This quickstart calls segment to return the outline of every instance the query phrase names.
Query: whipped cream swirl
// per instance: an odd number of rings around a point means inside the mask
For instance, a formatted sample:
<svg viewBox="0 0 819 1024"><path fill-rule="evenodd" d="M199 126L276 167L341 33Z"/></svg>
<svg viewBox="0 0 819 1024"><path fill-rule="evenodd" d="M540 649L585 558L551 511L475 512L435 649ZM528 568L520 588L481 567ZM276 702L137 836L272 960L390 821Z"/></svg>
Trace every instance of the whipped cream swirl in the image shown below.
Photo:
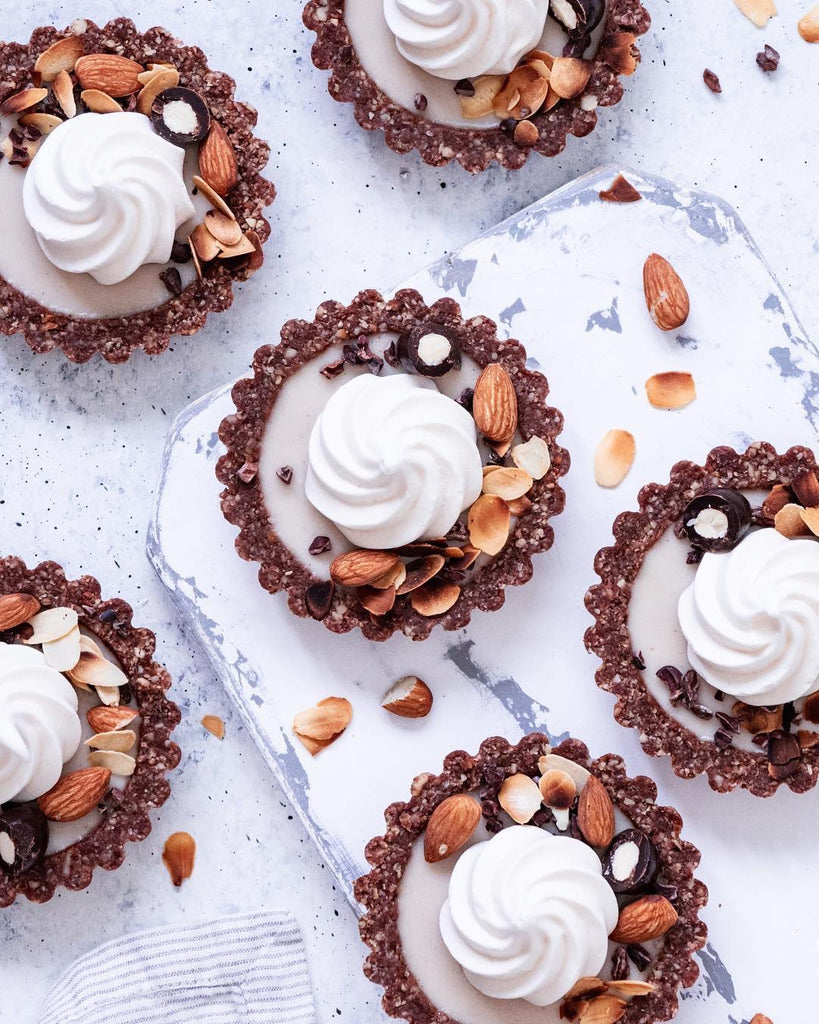
<svg viewBox="0 0 819 1024"><path fill-rule="evenodd" d="M0 643L0 805L12 800L26 801L35 799L49 790L59 780L64 764L77 750L82 736L76 691L62 674L48 665L40 651L29 647Z"/></svg>
<svg viewBox="0 0 819 1024"><path fill-rule="evenodd" d="M694 581L681 595L678 606L679 624L687 642L689 663L709 684L753 706L779 704L798 699L819 688L819 544L809 540L789 540L773 529L762 529L748 535L730 553L707 553L699 564Z"/></svg>
<svg viewBox="0 0 819 1024"><path fill-rule="evenodd" d="M405 59L435 77L456 80L488 74L506 74L512 71L522 56L537 46L542 37L548 12L547 0L384 0L384 14L388 27L395 37L398 50Z"/></svg>
<svg viewBox="0 0 819 1024"><path fill-rule="evenodd" d="M578 840L554 835L532 826L511 826L485 842L476 843L461 855L450 878L448 899L440 913L440 929L444 943L473 986L489 997L503 999L524 999L540 1007L559 1001L581 977L596 975L606 961L609 935L617 923L618 905L614 893L602 875L601 863L592 849Z"/></svg>
<svg viewBox="0 0 819 1024"><path fill-rule="evenodd" d="M352 543L360 547L380 549L395 547L423 538L441 537L451 528L463 510L475 501L482 489L482 466L473 418L458 403L439 392L433 383L404 373L381 378L365 373L344 384L332 395L312 429L309 444L305 495L317 510L333 522Z"/></svg>
<svg viewBox="0 0 819 1024"><path fill-rule="evenodd" d="M177 228L195 213L183 176L184 151L156 135L148 118L138 113L104 114L88 113L66 120L44 139L25 176L23 191L24 213L46 257L62 271L91 274L100 284L111 285L126 280L142 265L168 261Z"/></svg>

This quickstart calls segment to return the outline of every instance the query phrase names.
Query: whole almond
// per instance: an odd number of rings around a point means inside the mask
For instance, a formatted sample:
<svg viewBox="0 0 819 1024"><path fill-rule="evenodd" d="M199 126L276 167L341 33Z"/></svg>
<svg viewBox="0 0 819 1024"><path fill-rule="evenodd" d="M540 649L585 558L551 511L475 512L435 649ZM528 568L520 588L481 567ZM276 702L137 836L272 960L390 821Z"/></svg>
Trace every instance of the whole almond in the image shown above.
<svg viewBox="0 0 819 1024"><path fill-rule="evenodd" d="M339 555L330 565L330 575L334 582L342 586L355 587L371 585L394 571L402 564L398 556L388 552L365 550L356 550Z"/></svg>
<svg viewBox="0 0 819 1024"><path fill-rule="evenodd" d="M196 850L196 842L188 832L177 832L168 837L164 846L162 859L171 877L174 886L179 887L193 872Z"/></svg>
<svg viewBox="0 0 819 1024"><path fill-rule="evenodd" d="M590 775L580 794L578 803L577 820L581 832L588 843L596 847L607 847L613 839L615 828L615 819L612 801L605 787L596 776Z"/></svg>
<svg viewBox="0 0 819 1024"><path fill-rule="evenodd" d="M82 56L77 60L74 70L82 90L97 90L112 97L120 98L139 92L141 87L138 76L145 70L140 64L128 58L114 54L95 53Z"/></svg>
<svg viewBox="0 0 819 1024"><path fill-rule="evenodd" d="M424 837L424 858L429 863L436 863L451 855L468 841L476 829L481 817L481 809L478 803L469 795L461 793L448 797L437 806L430 817Z"/></svg>
<svg viewBox="0 0 819 1024"><path fill-rule="evenodd" d="M95 733L106 733L125 728L138 716L138 712L133 708L125 706L107 706L101 705L89 709L86 714L87 721Z"/></svg>
<svg viewBox="0 0 819 1024"><path fill-rule="evenodd" d="M496 363L490 363L482 371L475 385L473 400L473 416L479 432L490 441L502 444L510 441L515 434L518 419L517 398L511 378L504 367Z"/></svg>
<svg viewBox="0 0 819 1024"><path fill-rule="evenodd" d="M644 264L643 277L646 306L656 325L663 331L670 331L678 329L687 321L690 310L690 300L684 284L672 265L663 257L655 253L650 255Z"/></svg>
<svg viewBox="0 0 819 1024"><path fill-rule="evenodd" d="M70 35L55 42L39 55L34 65L35 79L39 82L52 82L62 71L69 72L73 70L77 61L84 54L84 39L78 35Z"/></svg>
<svg viewBox="0 0 819 1024"><path fill-rule="evenodd" d="M40 602L31 595L23 593L13 593L0 596L0 632L11 629L27 621L40 610Z"/></svg>
<svg viewBox="0 0 819 1024"><path fill-rule="evenodd" d="M624 944L641 943L657 938L666 933L677 921L678 915L671 903L662 895L646 895L622 908L615 928L610 937L611 941Z"/></svg>
<svg viewBox="0 0 819 1024"><path fill-rule="evenodd" d="M93 809L108 789L112 771L102 767L91 767L67 774L60 778L53 788L39 798L37 802L43 814L51 821L72 821L83 817Z"/></svg>
<svg viewBox="0 0 819 1024"><path fill-rule="evenodd" d="M199 167L202 176L221 197L227 195L238 182L238 172L235 151L226 132L218 122L213 120L207 137L199 147Z"/></svg>
<svg viewBox="0 0 819 1024"><path fill-rule="evenodd" d="M381 703L383 708L391 713L400 717L411 718L421 718L429 714L433 701L432 692L425 682L416 676L406 676L397 681L384 696Z"/></svg>

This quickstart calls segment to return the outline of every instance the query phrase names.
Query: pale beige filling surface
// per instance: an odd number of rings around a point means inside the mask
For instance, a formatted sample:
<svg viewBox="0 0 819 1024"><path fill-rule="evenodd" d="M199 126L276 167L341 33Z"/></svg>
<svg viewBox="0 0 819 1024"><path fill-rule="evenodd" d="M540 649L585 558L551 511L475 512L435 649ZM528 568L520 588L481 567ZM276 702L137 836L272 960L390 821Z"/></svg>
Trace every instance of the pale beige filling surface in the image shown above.
<svg viewBox="0 0 819 1024"><path fill-rule="evenodd" d="M179 271L184 288L196 277L192 262L145 265L123 282L113 285L101 285L90 274L74 274L60 270L51 263L43 252L24 214L22 192L26 170L3 159L0 163L0 194L3 198L4 228L3 244L0 248L0 276L19 291L54 312L84 319L108 318L126 316L156 308L172 297L158 275L168 266L175 266ZM176 234L178 240L185 241L196 223L202 219L210 204L200 195L191 197L197 212L195 218L180 227ZM195 147L188 147L183 175L191 193L193 175L199 173ZM6 137L17 121L0 118L0 137Z"/></svg>

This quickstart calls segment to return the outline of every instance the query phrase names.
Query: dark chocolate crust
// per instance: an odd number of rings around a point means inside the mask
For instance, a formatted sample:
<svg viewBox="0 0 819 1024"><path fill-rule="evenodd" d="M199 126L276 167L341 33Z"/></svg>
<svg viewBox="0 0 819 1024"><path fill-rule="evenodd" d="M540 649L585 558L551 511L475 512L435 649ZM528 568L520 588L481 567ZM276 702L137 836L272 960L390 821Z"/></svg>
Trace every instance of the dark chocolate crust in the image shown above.
<svg viewBox="0 0 819 1024"><path fill-rule="evenodd" d="M683 779L706 773L710 786L719 793L742 787L759 797L771 796L782 783L769 775L767 754L729 747L722 750L709 740L703 740L672 717L658 704L646 685L641 671L635 667L628 623L628 610L633 584L649 548L680 518L688 502L697 494L719 487L742 489L767 489L778 483L786 484L817 464L813 451L795 446L781 456L767 443L757 442L741 454L726 446L711 450L703 466L683 461L672 467L669 484L647 484L638 494L639 512L620 513L613 525L614 545L598 552L594 567L602 582L589 588L584 602L597 622L585 634L586 647L603 661L595 676L599 686L618 698L613 715L621 725L638 729L643 749L653 757L670 755L674 772ZM803 751L799 769L783 780L794 792L802 793L814 787L819 777L819 747Z"/></svg>
<svg viewBox="0 0 819 1024"><path fill-rule="evenodd" d="M149 355L159 355L167 349L172 335L191 335L203 327L209 313L226 310L233 302L232 281L246 279L249 271L229 268L220 260L203 265L203 280L195 280L179 294L157 308L115 319L81 319L54 312L29 298L0 277L0 333L7 335L22 333L33 352L44 353L59 347L72 362L83 363L99 352L108 363L123 363L140 346ZM172 62L180 72L182 83L200 93L231 139L237 156L239 182L226 199L244 230L254 229L263 243L270 235L270 227L262 212L275 198L275 187L259 174L269 159L269 146L252 134L258 117L255 109L234 99L235 83L228 75L210 70L204 53L197 47L186 47L159 26L140 34L131 20L119 17L101 28L89 20L85 32L86 52L117 53L141 62ZM36 59L51 43L69 33L50 26L36 29L28 44L0 43L0 102L29 81Z"/></svg>
<svg viewBox="0 0 819 1024"><path fill-rule="evenodd" d="M318 35L311 51L313 62L318 68L332 72L328 85L329 92L337 101L353 103L356 122L365 130L384 130L386 144L395 152L406 153L416 149L426 163L440 167L455 159L470 173L486 170L494 160L510 170L522 167L532 150L550 158L564 150L568 136L585 137L597 125L597 113L581 109L580 98L562 101L550 111L530 117L540 132L535 146L523 148L499 128L464 128L436 123L393 102L374 82L360 63L344 20L345 0L309 0L303 12L304 24ZM606 21L598 53L592 61L592 74L584 93L596 96L599 106L613 106L622 99L623 89L615 55L622 55L624 46L639 60L639 53L624 37L636 37L648 31L652 20L639 0L609 0Z"/></svg>
<svg viewBox="0 0 819 1024"><path fill-rule="evenodd" d="M549 749L549 737L533 732L514 746L498 736L484 741L475 757L459 750L447 756L441 775L420 775L413 783L409 802L392 804L385 812L386 833L369 841L364 854L372 870L356 882L355 894L365 911L359 925L362 938L371 949L364 966L365 975L385 989L382 1004L386 1013L414 1024L459 1024L434 1006L423 992L404 958L398 924L398 900L402 877L417 838L422 834L435 807L450 795L480 788L485 768L500 768L508 774L537 774L538 758ZM693 876L701 855L692 844L679 838L683 821L676 810L656 804L657 788L652 780L644 776L628 778L622 758L610 753L592 761L585 744L569 738L552 751L585 767L604 784L615 806L649 837L654 844L664 877L679 889L675 905L680 917L664 937L660 949L645 979L655 983L654 992L631 1000L621 1020L622 1024L653 1024L671 1019L678 1009L678 988L692 985L700 973L692 955L705 944L708 929L698 916L708 897L706 886Z"/></svg>
<svg viewBox="0 0 819 1024"><path fill-rule="evenodd" d="M519 341L498 339L495 322L480 316L464 320L457 302L444 298L427 307L418 291L406 289L387 300L374 290L362 291L349 306L328 300L318 308L314 322L294 320L283 325L280 345L262 347L253 355L253 378L239 380L231 393L238 412L223 419L218 435L228 450L218 461L216 475L225 488L220 497L226 520L240 528L235 547L242 558L260 562L259 581L271 593L286 590L291 611L304 618L309 615L304 594L318 580L280 540L271 524L258 477L246 484L238 474L246 463L258 463L265 426L280 390L291 376L313 358L347 339L387 332L401 333L420 320L431 319L457 330L463 352L481 366L496 360L508 370L517 393L520 432L525 439L538 434L548 442L552 468L528 493L533 506L518 517L504 549L463 585L457 603L442 616L424 617L412 609L409 597L399 598L392 612L375 619L359 604L354 593L336 587L330 611L321 621L333 632L344 633L358 627L369 640L385 640L397 630L416 640L425 639L437 624L450 631L466 626L474 608L492 612L504 604L504 587L526 583L532 576L532 555L552 547L554 533L548 521L563 510L566 496L558 481L569 469L569 454L555 442L564 422L561 413L547 404L549 389L546 377L526 367L526 353Z"/></svg>
<svg viewBox="0 0 819 1024"><path fill-rule="evenodd" d="M79 625L95 635L115 653L132 689L141 719L136 768L119 800L106 799L106 810L99 824L81 840L16 877L8 877L0 871L0 908L11 904L19 894L38 904L49 901L58 887L81 891L91 883L94 868L117 869L125 858L125 843L144 840L152 830L148 811L165 803L171 791L165 775L179 764L180 750L169 736L181 719L179 708L165 696L172 680L166 670L154 661L155 635L150 630L132 626L132 608L120 598L102 600L98 580L86 575L75 581L67 580L60 565L47 561L30 570L18 557L0 559L0 593L31 593L46 607L72 607L79 613Z"/></svg>

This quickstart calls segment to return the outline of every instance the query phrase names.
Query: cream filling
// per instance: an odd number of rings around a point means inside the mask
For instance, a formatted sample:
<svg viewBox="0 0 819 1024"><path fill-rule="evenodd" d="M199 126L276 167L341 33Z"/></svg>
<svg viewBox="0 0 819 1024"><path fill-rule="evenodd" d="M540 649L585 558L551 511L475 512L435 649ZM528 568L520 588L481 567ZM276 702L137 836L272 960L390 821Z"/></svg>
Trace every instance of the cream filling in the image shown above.
<svg viewBox="0 0 819 1024"><path fill-rule="evenodd" d="M434 77L408 61L400 53L383 14L383 0L345 0L343 17L360 63L379 88L396 103L433 122L459 127L476 128L496 128L500 121L493 115L477 119L465 119L461 112L460 97L453 91L454 82ZM549 16L538 48L560 56L567 40L567 34L553 17ZM592 35L592 53L599 42L605 20L605 16ZM417 110L414 100L419 93L427 99L427 105L424 111Z"/></svg>
<svg viewBox="0 0 819 1024"><path fill-rule="evenodd" d="M3 159L0 163L0 194L3 198L4 228L3 244L0 248L0 276L20 292L54 312L82 319L101 319L127 316L156 308L172 297L158 275L169 266L178 268L184 288L194 280L195 272L191 261L185 264L145 265L125 280L115 285L102 285L88 274L76 274L58 270L44 254L23 211L23 182L28 171ZM191 196L197 216L179 228L176 239L183 242L210 207L202 195ZM183 176L191 193L193 175L199 173L195 146L187 148ZM5 137L17 121L0 117L0 137Z"/></svg>
<svg viewBox="0 0 819 1024"><path fill-rule="evenodd" d="M341 350L334 348L305 364L284 384L274 405L263 436L258 473L263 497L272 523L281 541L316 575L326 577L330 563L336 555L352 549L352 545L334 525L308 502L304 492L308 463L308 444L313 425L332 394L358 374L370 372L364 368L346 366L344 372L332 380L325 379L320 372L321 368L341 357ZM451 398L457 399L465 388L473 387L480 370L473 361L465 357L460 369L435 379L436 388ZM307 551L315 536L329 536L332 547L329 553L312 557ZM371 339L370 349L376 354L382 353L397 335L386 334ZM286 485L277 475L277 470L288 465L293 471L291 482ZM384 376L398 372L385 364L381 372ZM485 448L479 445L485 462Z"/></svg>
<svg viewBox="0 0 819 1024"><path fill-rule="evenodd" d="M648 552L634 583L628 611L628 625L634 654L641 652L646 666L642 674L649 691L666 712L702 740L711 741L720 724L716 719L702 720L681 706L675 707L671 704L668 687L657 678L656 673L662 666L671 665L683 671L688 670L687 644L679 624L677 609L679 598L694 580L697 566L685 563L690 544L677 538L670 527ZM713 687L701 678L700 703L714 712L721 711L730 714L735 698L727 694L724 701L716 701ZM742 729L733 739L733 746L758 753L761 748L752 743L752 735ZM752 505L759 505L765 496L765 492L746 492Z"/></svg>

